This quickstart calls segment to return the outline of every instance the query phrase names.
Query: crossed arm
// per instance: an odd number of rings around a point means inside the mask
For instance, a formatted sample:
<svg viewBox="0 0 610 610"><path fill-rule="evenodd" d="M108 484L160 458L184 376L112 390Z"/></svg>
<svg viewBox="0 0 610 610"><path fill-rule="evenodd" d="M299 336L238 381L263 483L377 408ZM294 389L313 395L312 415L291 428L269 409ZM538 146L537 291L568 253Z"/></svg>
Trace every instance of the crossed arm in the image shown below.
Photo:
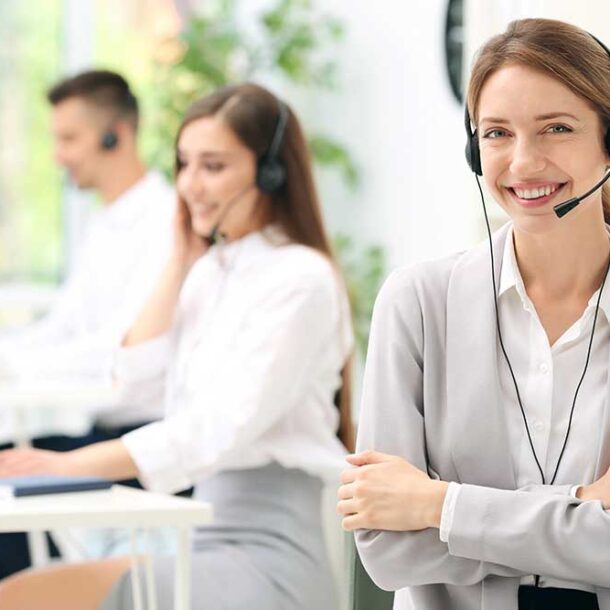
<svg viewBox="0 0 610 610"><path fill-rule="evenodd" d="M533 486L527 489L511 491L466 485L460 490L453 527L448 544L441 542L438 531L447 486L447 482L435 480L403 458L372 451L365 451L347 458L356 467L343 472L337 511L343 515L343 528L354 531L362 560L372 577L383 589L396 590L407 586L437 583L469 585L480 581L488 575L519 577L526 574L543 573L558 578L609 587L610 581L607 567L607 543L610 537L610 471L593 484L579 488L578 499L569 496L569 487Z"/></svg>
<svg viewBox="0 0 610 610"><path fill-rule="evenodd" d="M342 514L345 529L354 530L363 564L375 582L384 589L395 590L408 586L438 583L461 585L475 584L489 575L508 577L538 574L610 588L607 548L610 537L610 471L591 485L580 487L576 499L570 495L570 486L535 485L519 490L505 490L473 485L461 485L454 510L454 516L447 543L440 541L439 530L448 482L431 479L427 472L422 391L423 382L421 314L413 292L399 286L400 294L392 293L396 287L390 284L380 296L374 315L364 383L358 444L361 449L374 448L385 452L366 450L347 459L354 467L344 471L339 492L338 512ZM413 312L412 318L406 318L404 310Z"/></svg>

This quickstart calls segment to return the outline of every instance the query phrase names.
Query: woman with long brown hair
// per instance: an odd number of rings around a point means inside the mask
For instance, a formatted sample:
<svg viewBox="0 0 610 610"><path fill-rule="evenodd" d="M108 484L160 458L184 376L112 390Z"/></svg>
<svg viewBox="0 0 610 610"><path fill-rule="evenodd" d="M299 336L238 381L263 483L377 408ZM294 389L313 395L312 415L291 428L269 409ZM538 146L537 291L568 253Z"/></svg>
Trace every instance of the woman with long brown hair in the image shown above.
<svg viewBox="0 0 610 610"><path fill-rule="evenodd" d="M229 86L195 103L186 114L176 139L176 180L178 197L174 252L151 297L124 340L115 367L116 382L135 404L165 395L166 417L114 441L63 454L21 449L0 455L0 473L86 474L119 480L137 476L148 489L173 493L194 485L194 498L213 502L215 522L194 534L192 609L333 610L334 594L322 536L320 497L322 482L337 476L345 446L350 446L349 392L343 392L340 411L333 400L345 381L352 340L346 294L324 230L305 141L297 120L289 107L259 85ZM91 608L120 609L130 607L132 594L126 558L18 575L0 584L1 608ZM158 558L155 563L160 609L172 607L171 559Z"/></svg>
<svg viewBox="0 0 610 610"><path fill-rule="evenodd" d="M564 22L527 18L510 24L507 31L487 41L476 57L470 81L466 116L467 162L511 220L482 245L447 258L395 271L382 289L375 308L364 385L357 454L348 459L354 467L343 472L338 507L345 528L354 531L364 565L378 585L396 592L394 608L422 610L565 610L610 610L610 406L610 288L607 281L610 259L609 198L602 185L610 175L610 51L590 34ZM464 204L461 197L447 188L448 205Z"/></svg>

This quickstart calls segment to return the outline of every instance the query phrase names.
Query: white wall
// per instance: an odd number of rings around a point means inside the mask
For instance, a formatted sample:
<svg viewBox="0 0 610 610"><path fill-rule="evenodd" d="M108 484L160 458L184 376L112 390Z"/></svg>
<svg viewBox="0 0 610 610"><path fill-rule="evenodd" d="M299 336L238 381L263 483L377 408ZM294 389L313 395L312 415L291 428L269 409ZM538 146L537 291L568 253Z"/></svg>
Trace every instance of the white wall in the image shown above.
<svg viewBox="0 0 610 610"><path fill-rule="evenodd" d="M334 230L348 230L358 236L362 242L378 242L385 245L391 266L438 256L464 247L473 241L473 208L470 204L469 186L472 179L463 156L464 140L461 108L452 96L444 64L445 0L381 0L375 4L367 0L327 0L323 8L343 18L348 32L339 57L342 95L311 93L305 112L305 120L316 124L349 146L361 168L362 186L356 194L346 191L335 176L321 176L326 215Z"/></svg>
<svg viewBox="0 0 610 610"><path fill-rule="evenodd" d="M297 103L305 122L333 135L349 147L361 167L362 185L357 193L348 193L334 174L320 175L326 216L333 230L346 230L357 236L359 243L378 242L386 247L390 267L440 256L469 246L484 238L484 224L476 183L464 160L463 111L451 95L444 62L444 30L447 0L348 0L325 0L319 7L340 17L346 23L347 33L339 57L342 88L340 94L310 93L303 103ZM503 30L511 19L539 16L567 20L590 31L610 45L610 3L601 0L465 0L465 71L469 70L474 50L490 36ZM498 222L504 217L491 199L487 198L492 217Z"/></svg>
<svg viewBox="0 0 610 610"><path fill-rule="evenodd" d="M563 20L574 24L592 33L606 43L610 45L610 3L604 0L496 0L491 2L487 0L467 0L465 4L467 17L466 22L467 26L466 37L468 49L468 57L487 38L504 30L510 20L529 17L542 17Z"/></svg>

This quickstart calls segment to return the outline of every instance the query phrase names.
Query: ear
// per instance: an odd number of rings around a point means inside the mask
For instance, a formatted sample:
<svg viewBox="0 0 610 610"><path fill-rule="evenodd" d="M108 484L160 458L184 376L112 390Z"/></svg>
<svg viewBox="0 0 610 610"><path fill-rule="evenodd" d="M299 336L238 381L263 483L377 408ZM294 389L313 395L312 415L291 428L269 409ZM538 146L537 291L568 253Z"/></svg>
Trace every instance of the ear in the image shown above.
<svg viewBox="0 0 610 610"><path fill-rule="evenodd" d="M136 135L134 130L132 126L127 121L123 120L119 120L114 123L113 128L117 135L120 143L127 142L132 142L136 140Z"/></svg>

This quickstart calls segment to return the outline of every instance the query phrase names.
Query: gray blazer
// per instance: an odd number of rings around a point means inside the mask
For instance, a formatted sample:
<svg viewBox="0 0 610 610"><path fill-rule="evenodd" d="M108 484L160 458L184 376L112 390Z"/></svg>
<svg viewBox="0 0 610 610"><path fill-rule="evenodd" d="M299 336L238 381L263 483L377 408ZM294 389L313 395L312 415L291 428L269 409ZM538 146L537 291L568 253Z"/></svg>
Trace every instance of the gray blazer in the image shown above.
<svg viewBox="0 0 610 610"><path fill-rule="evenodd" d="M533 485L516 490L498 375L496 333L488 247L485 242L472 250L440 260L394 271L382 288L375 307L364 381L358 440L358 450L370 448L401 456L436 478L463 483L455 510L449 545L440 541L437 528L412 533L365 530L356 531L356 543L367 571L381 588L397 591L408 586L415 610L515 610L520 576L538 574L595 585L601 610L610 610L610 511L604 511L600 502L582 502L569 496L570 485L584 482L559 480L556 486ZM602 440L596 467L596 478L610 467L610 406L605 405ZM508 228L508 224L492 236L497 278ZM395 608L409 608L406 591L397 592Z"/></svg>

